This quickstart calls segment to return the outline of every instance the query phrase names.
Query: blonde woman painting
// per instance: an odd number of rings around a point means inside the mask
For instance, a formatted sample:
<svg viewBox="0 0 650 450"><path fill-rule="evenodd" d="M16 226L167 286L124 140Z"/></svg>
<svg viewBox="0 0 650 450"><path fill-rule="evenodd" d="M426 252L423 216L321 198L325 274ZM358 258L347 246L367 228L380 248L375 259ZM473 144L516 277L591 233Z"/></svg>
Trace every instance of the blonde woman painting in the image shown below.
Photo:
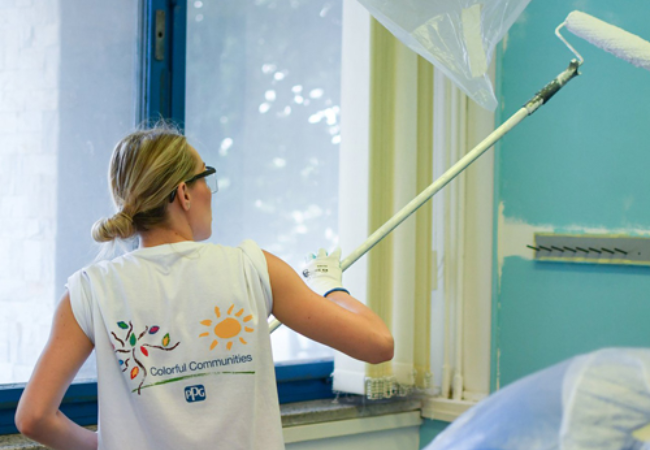
<svg viewBox="0 0 650 450"><path fill-rule="evenodd" d="M15 424L23 434L54 449L284 449L274 369L267 318L271 314L297 332L366 362L379 363L393 358L393 338L381 319L348 293L341 284L340 251L328 256L322 251L307 267L309 288L287 264L247 239L238 248L198 242L211 237L212 197L217 190L215 169L205 165L198 152L175 130L164 126L132 133L114 148L109 170L110 187L117 213L94 224L92 235L97 242L111 242L137 237L140 247L113 259L94 263L71 275L54 317L51 335L20 401ZM58 410L64 393L93 348L96 352L99 420L97 433L76 425Z"/></svg>

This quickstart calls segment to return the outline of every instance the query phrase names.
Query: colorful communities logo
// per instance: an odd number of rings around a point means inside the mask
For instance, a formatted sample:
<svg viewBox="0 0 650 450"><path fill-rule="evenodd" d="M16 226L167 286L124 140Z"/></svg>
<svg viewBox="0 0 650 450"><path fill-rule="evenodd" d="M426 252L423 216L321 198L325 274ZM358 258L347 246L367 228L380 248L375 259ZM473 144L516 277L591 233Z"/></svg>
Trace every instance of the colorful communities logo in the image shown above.
<svg viewBox="0 0 650 450"><path fill-rule="evenodd" d="M147 376L147 370L141 360L149 356L149 352L153 350L172 351L181 343L179 342L172 345L169 333L165 334L159 342L157 334L161 331L159 326L145 326L144 330L136 336L133 323L121 321L117 323L121 333L127 333L122 339L114 332L110 332L114 339L119 345L119 349L114 342L112 344L114 352L118 355L118 360L123 372L129 371L130 379L135 381L138 377L142 377L137 389L138 396L141 394L141 390ZM159 343L161 345L153 345Z"/></svg>
<svg viewBox="0 0 650 450"><path fill-rule="evenodd" d="M255 330L245 325L245 323L250 321L254 316L248 315L242 318L244 311L243 307L232 316L235 305L233 303L227 311L227 316L221 321L221 313L219 307L215 307L214 310L217 320L215 321L208 319L201 321L201 325L208 327L212 327L214 322L215 324L211 332L207 331L200 334L199 337L213 337L210 346L211 351L219 344L219 340L223 340L226 344L227 349L230 351L233 345L233 340L239 336L238 340L243 344L247 344L247 342L240 334L243 330L248 333L251 333Z"/></svg>

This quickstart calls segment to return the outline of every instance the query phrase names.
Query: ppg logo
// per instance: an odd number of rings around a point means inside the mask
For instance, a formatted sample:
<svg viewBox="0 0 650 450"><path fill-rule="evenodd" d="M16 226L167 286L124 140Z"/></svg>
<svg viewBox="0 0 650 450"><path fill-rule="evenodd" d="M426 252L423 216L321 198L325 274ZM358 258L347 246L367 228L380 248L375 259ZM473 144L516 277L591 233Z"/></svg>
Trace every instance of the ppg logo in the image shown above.
<svg viewBox="0 0 650 450"><path fill-rule="evenodd" d="M206 399L205 389L203 385L196 385L194 386L190 386L185 388L185 395L186 401L190 403L194 402L203 401Z"/></svg>

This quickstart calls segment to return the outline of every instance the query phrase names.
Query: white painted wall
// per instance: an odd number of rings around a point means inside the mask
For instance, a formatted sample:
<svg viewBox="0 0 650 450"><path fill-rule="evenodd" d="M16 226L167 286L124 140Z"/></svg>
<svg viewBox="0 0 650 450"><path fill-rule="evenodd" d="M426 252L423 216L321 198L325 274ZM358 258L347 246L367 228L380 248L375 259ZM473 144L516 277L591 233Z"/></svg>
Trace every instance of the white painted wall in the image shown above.
<svg viewBox="0 0 650 450"><path fill-rule="evenodd" d="M57 157L60 41L58 0L0 0L0 177L3 187L0 191L0 303L0 383L28 378L49 333L54 301L44 303L43 299L54 299L54 260L56 225Z"/></svg>

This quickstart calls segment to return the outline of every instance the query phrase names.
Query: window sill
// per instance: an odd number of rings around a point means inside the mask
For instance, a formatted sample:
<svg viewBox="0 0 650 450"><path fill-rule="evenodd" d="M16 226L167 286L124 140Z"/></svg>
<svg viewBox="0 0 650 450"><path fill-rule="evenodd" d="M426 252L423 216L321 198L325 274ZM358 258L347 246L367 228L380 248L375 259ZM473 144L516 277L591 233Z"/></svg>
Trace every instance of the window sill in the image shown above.
<svg viewBox="0 0 650 450"><path fill-rule="evenodd" d="M437 420L447 422L452 422L466 411L476 404L476 402L470 401L445 399L437 397L424 398L422 408L422 417L433 420Z"/></svg>
<svg viewBox="0 0 650 450"><path fill-rule="evenodd" d="M283 428L326 422L363 418L414 411L420 411L422 402L418 399L395 399L375 401L370 401L360 396L342 396L336 399L329 399L285 404L281 406Z"/></svg>
<svg viewBox="0 0 650 450"><path fill-rule="evenodd" d="M287 443L362 433L378 430L411 426L417 426L421 423L420 414L421 404L420 400L406 399L396 399L380 401L368 401L358 396L346 396L336 399L317 400L284 404L280 406L285 439ZM45 450L46 448L18 434L0 436L0 450ZM342 422L329 427L316 429L313 425L320 425L332 422ZM97 426L90 426L87 428L95 430Z"/></svg>
<svg viewBox="0 0 650 450"><path fill-rule="evenodd" d="M346 396L335 399L319 400L281 405L284 440L286 444L364 434L389 430L404 429L421 426L422 421L420 412L421 406L420 400L404 399L395 399L380 401L368 401L364 398L359 396Z"/></svg>

